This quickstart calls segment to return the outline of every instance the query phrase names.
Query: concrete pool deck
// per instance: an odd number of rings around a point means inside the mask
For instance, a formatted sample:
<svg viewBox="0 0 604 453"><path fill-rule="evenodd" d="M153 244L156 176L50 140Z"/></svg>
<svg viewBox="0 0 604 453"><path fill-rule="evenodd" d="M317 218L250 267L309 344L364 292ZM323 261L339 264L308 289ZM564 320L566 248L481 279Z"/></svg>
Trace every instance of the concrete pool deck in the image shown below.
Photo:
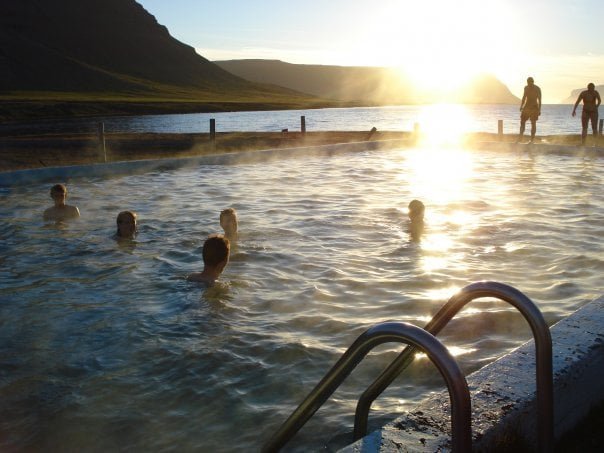
<svg viewBox="0 0 604 453"><path fill-rule="evenodd" d="M536 389L535 378L535 347L532 339L515 350L477 371L467 376L472 402L473 451L537 451ZM550 328L553 348L554 394L554 434L556 442L582 422L592 408L604 403L604 295L586 305ZM448 391L444 390L426 399L412 411L340 451L344 453L362 453L427 452L450 451L450 407Z"/></svg>

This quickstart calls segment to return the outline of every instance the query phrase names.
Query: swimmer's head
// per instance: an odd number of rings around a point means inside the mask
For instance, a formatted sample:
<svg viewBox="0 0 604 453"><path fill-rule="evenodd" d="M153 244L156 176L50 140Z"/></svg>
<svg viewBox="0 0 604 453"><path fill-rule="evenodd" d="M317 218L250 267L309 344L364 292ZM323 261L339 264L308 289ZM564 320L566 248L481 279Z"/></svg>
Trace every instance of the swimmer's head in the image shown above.
<svg viewBox="0 0 604 453"><path fill-rule="evenodd" d="M51 197L55 194L67 194L67 189L65 185L63 184L55 184L55 185L51 187L50 191Z"/></svg>
<svg viewBox="0 0 604 453"><path fill-rule="evenodd" d="M219 234L209 236L204 243L202 252L204 265L212 267L216 267L222 265L223 269L225 267L228 261L230 252L230 242L224 235Z"/></svg>
<svg viewBox="0 0 604 453"><path fill-rule="evenodd" d="M124 238L133 238L137 231L137 214L131 211L123 211L118 214L117 219L117 236Z"/></svg>
<svg viewBox="0 0 604 453"><path fill-rule="evenodd" d="M595 87L594 83L589 83L587 86L588 90L590 90L591 91L595 89Z"/></svg>
<svg viewBox="0 0 604 453"><path fill-rule="evenodd" d="M530 85L534 84L534 80L533 77L528 77L527 79L527 83Z"/></svg>
<svg viewBox="0 0 604 453"><path fill-rule="evenodd" d="M65 185L61 184L57 184L53 186L52 186L50 190L50 197L55 201L55 205L64 204L67 194L67 189Z"/></svg>
<svg viewBox="0 0 604 453"><path fill-rule="evenodd" d="M415 221L419 221L423 220L424 216L425 208L424 204L420 200L414 199L409 203L408 208L408 214L409 218L412 222Z"/></svg>
<svg viewBox="0 0 604 453"><path fill-rule="evenodd" d="M237 233L238 227L238 223L237 216L236 212L234 208L228 208L221 211L220 216L220 225L224 230L226 235L230 236Z"/></svg>

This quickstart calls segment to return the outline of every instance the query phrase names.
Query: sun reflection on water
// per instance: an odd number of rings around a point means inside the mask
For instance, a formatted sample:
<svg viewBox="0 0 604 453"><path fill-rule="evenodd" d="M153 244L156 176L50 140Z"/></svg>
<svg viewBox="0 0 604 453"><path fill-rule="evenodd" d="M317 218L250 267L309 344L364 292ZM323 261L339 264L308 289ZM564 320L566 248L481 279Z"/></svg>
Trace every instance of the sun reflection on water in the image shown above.
<svg viewBox="0 0 604 453"><path fill-rule="evenodd" d="M454 200L463 199L464 194L469 194L470 187L466 184L473 174L473 162L471 153L458 148L451 149L439 148L418 148L406 152L405 156L406 160L405 165L406 174L401 174L400 178L406 180L409 185L410 190L430 201L430 204L439 203L443 204Z"/></svg>
<svg viewBox="0 0 604 453"><path fill-rule="evenodd" d="M473 353L477 351L477 348L470 347L450 346L446 346L449 352L452 356L457 357L467 354ZM422 352L415 353L415 358L421 360L429 359L428 358L427 354Z"/></svg>
<svg viewBox="0 0 604 453"><path fill-rule="evenodd" d="M470 116L466 107L460 104L434 104L423 106L419 114L418 119L420 136L419 145L423 147L427 146L460 145L464 136L469 130L472 124Z"/></svg>
<svg viewBox="0 0 604 453"><path fill-rule="evenodd" d="M468 234L478 221L473 215L458 205L459 200L470 200L473 196L471 182L474 175L474 163L472 153L459 147L420 147L402 152L397 179L405 182L410 192L410 199L416 198L422 200L426 206L425 228L421 240L421 247L424 252L421 261L421 267L425 272L430 273L453 266L461 267L464 259L454 252L455 245L459 240L459 234ZM453 203L457 206L449 208Z"/></svg>
<svg viewBox="0 0 604 453"><path fill-rule="evenodd" d="M458 292L462 288L458 286L451 285L446 287L428 290L424 293L426 297L430 300L437 301L446 301ZM429 317L428 321L432 319Z"/></svg>

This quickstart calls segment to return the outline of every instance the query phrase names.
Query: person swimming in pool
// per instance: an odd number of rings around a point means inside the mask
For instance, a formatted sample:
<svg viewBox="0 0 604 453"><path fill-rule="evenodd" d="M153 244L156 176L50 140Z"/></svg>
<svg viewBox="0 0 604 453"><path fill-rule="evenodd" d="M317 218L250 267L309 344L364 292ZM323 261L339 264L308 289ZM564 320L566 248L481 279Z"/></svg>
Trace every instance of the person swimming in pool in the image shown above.
<svg viewBox="0 0 604 453"><path fill-rule="evenodd" d="M236 241L238 238L238 223L236 210L233 208L228 208L221 211L220 216L220 224L224 231L225 236L232 242Z"/></svg>
<svg viewBox="0 0 604 453"><path fill-rule="evenodd" d="M80 217L79 209L75 206L68 205L65 203L67 195L67 189L65 185L61 184L55 184L50 190L50 196L54 202L54 206L46 209L43 214L44 221L55 221L59 222Z"/></svg>
<svg viewBox="0 0 604 453"><path fill-rule="evenodd" d="M415 199L410 202L408 206L409 228L409 232L411 237L413 241L419 241L424 229L424 221L425 205L419 200Z"/></svg>
<svg viewBox="0 0 604 453"><path fill-rule="evenodd" d="M225 268L228 262L230 253L230 240L223 235L217 234L208 237L204 243L202 252L204 267L202 272L193 273L188 276L187 280L192 282L203 283L210 285L219 277Z"/></svg>
<svg viewBox="0 0 604 453"><path fill-rule="evenodd" d="M137 233L137 213L130 211L123 211L118 214L116 222L117 224L117 228L116 237L120 239L134 239Z"/></svg>

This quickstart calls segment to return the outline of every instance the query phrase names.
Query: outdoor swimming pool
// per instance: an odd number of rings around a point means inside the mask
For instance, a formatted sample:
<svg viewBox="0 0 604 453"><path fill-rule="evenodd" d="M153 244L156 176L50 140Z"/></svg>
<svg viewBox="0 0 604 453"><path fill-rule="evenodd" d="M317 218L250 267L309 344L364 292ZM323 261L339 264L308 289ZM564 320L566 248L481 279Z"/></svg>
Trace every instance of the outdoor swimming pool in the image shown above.
<svg viewBox="0 0 604 453"><path fill-rule="evenodd" d="M604 210L604 157L516 152L415 149L359 152L232 165L209 165L103 179L94 177L68 180L68 203L79 205L83 218L66 226L44 225L40 214L50 203L48 183L0 189L0 371L0 449L39 451L175 450L182 451L257 451L361 332L378 321L400 320L423 326L456 290L476 280L497 280L519 288L540 307L550 325L602 293ZM504 303L487 300L472 303L439 335L468 374L530 338L530 330L520 315ZM401 347L386 345L375 350L285 449L290 452L340 447L348 442L356 400L367 384L396 356ZM229 205L238 209L241 237L219 284L207 290L185 281L185 275L201 268L201 247L207 234L219 232L218 212ZM375 404L369 420L373 427L392 418L444 384L426 358L421 358ZM405 220L407 203L415 197L426 202L426 230L419 244L409 240ZM113 239L116 214L127 208L139 213L139 235L135 242L119 243Z"/></svg>

